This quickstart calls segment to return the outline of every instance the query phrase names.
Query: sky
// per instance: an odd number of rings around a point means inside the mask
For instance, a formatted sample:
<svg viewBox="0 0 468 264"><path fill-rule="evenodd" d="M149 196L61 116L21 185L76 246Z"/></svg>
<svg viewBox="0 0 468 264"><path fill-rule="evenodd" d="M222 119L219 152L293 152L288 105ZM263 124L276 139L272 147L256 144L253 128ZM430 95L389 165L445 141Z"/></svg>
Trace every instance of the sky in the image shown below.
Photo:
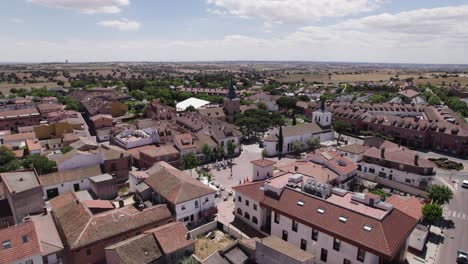
<svg viewBox="0 0 468 264"><path fill-rule="evenodd" d="M71 62L123 61L308 61L468 64L468 0L237 0L0 0L0 62L63 62L67 59Z"/></svg>

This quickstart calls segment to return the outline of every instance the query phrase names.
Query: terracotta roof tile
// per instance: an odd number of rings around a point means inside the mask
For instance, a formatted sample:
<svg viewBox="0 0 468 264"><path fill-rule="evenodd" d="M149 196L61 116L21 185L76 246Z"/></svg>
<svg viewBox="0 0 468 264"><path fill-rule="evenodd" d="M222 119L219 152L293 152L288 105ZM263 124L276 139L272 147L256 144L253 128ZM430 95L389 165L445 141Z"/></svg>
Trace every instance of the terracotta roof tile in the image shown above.
<svg viewBox="0 0 468 264"><path fill-rule="evenodd" d="M182 249L194 244L194 241L190 236L187 240L187 235L188 231L184 223L178 222L170 223L147 231L144 233L152 233L155 237L159 244L163 252L167 255L180 249Z"/></svg>
<svg viewBox="0 0 468 264"><path fill-rule="evenodd" d="M39 255L41 254L41 249L37 233L33 222L29 221L24 223L6 228L0 229L0 240L3 244L4 241L10 241L12 247L8 249L0 249L0 264L15 263L28 257ZM27 242L22 241L24 236Z"/></svg>
<svg viewBox="0 0 468 264"><path fill-rule="evenodd" d="M268 159L257 159L259 160L254 160L249 162L251 163L258 166L263 167L263 168L271 166L275 164L276 164L276 162Z"/></svg>

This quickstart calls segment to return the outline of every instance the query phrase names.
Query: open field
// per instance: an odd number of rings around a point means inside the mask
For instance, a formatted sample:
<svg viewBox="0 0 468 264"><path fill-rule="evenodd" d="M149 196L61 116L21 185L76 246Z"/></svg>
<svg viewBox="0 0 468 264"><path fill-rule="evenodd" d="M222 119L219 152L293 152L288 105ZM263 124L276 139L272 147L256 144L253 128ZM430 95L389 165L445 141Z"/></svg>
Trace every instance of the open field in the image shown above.
<svg viewBox="0 0 468 264"><path fill-rule="evenodd" d="M282 74L273 78L278 81L283 82L298 82L303 80L307 82L322 82L326 84L330 83L337 84L341 82L352 82L381 81L388 81L392 78L398 77L401 80L412 78L415 83L418 84L422 83L424 84L429 83L437 85L448 84L459 82L463 85L468 85L468 76L440 78L431 77L431 73L411 73L397 72L393 70L389 70L387 71L380 71L363 73L353 74L348 73L332 74L330 77L327 72L320 72L298 73ZM422 76L425 79L418 79Z"/></svg>
<svg viewBox="0 0 468 264"><path fill-rule="evenodd" d="M54 82L46 82L44 83L34 83L18 84L4 83L0 83L0 92L5 95L8 95L11 88L18 88L16 89L23 88L29 90L32 88L44 88L42 87L51 88L59 86Z"/></svg>

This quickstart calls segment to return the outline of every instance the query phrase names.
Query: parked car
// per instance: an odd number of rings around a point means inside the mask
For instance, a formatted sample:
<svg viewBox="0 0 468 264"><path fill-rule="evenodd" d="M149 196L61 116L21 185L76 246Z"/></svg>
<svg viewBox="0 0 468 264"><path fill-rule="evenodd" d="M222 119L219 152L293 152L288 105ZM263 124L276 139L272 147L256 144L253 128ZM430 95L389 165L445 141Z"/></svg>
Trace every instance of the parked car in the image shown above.
<svg viewBox="0 0 468 264"><path fill-rule="evenodd" d="M457 253L457 263L460 264L468 264L468 253L464 252L465 251L458 250Z"/></svg>
<svg viewBox="0 0 468 264"><path fill-rule="evenodd" d="M464 188L468 188L468 180L463 180L462 185L460 185Z"/></svg>

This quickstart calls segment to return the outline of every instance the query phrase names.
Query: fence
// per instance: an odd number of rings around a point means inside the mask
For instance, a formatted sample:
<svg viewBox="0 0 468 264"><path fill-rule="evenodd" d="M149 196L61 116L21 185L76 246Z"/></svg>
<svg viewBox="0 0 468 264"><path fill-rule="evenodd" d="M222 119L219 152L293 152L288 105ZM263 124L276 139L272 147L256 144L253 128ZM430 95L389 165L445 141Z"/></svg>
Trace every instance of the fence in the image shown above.
<svg viewBox="0 0 468 264"><path fill-rule="evenodd" d="M358 176L363 179L378 183L389 188L397 190L406 193L425 198L428 198L427 193L424 191L404 184L384 178L372 175L367 174L362 172L358 172Z"/></svg>

